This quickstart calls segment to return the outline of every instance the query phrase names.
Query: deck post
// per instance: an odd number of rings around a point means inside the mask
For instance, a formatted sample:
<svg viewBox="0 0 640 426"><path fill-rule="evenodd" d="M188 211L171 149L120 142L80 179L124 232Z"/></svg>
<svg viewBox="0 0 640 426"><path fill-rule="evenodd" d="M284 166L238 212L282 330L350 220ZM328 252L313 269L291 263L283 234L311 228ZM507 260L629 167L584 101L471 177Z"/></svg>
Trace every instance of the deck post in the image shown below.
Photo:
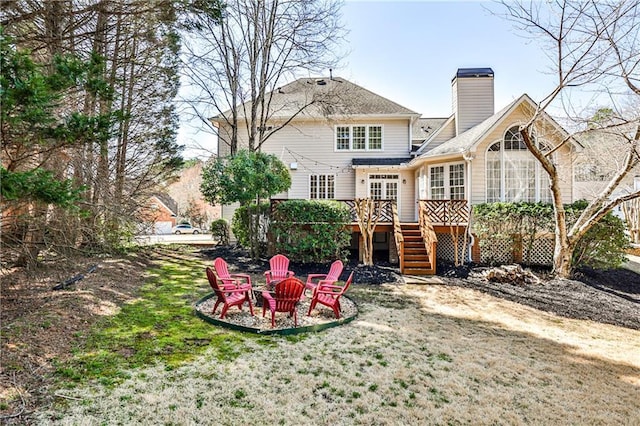
<svg viewBox="0 0 640 426"><path fill-rule="evenodd" d="M394 239L389 237L390 238L387 238L389 253L389 259L388 259L391 264L394 264L399 263L399 258L397 249L396 244Z"/></svg>

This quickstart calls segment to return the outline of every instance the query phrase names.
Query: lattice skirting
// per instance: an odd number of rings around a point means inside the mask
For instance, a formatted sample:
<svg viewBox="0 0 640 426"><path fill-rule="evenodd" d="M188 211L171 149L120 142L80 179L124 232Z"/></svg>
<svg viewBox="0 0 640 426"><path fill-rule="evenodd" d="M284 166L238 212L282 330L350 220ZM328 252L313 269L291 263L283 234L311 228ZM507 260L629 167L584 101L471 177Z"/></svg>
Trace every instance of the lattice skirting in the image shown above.
<svg viewBox="0 0 640 426"><path fill-rule="evenodd" d="M514 262L514 243L512 238L507 237L503 238L492 238L490 243L484 244L480 240L480 263L492 265L493 264L506 264Z"/></svg>
<svg viewBox="0 0 640 426"><path fill-rule="evenodd" d="M553 255L555 244L555 240L553 235L550 236L541 237L534 239L531 250L529 252L528 241L523 241L523 253L522 260L524 264L545 265L553 265Z"/></svg>
<svg viewBox="0 0 640 426"><path fill-rule="evenodd" d="M453 263L455 259L454 244L452 236L447 233L436 233L438 239L436 255L437 260L439 260ZM465 235L459 235L458 242L459 257L465 262L470 261L469 257L467 239Z"/></svg>
<svg viewBox="0 0 640 426"><path fill-rule="evenodd" d="M519 263L537 265L551 265L553 262L553 254L555 243L554 236L546 234L537 236L530 249L528 240L520 242L510 237L498 238L492 238L491 241L484 244L480 240L480 263L485 264L494 264Z"/></svg>
<svg viewBox="0 0 640 426"><path fill-rule="evenodd" d="M511 237L497 238L492 238L489 244L483 244L480 240L480 263L489 265L498 264L521 263L535 265L552 265L553 261L553 254L555 242L553 235L549 234L547 235L540 235L534 240L530 251L528 245L528 241L518 242ZM437 260L448 262L454 262L454 245L452 237L449 233L438 233L437 254ZM460 235L458 245L459 253L464 253L463 258L464 263L470 261L469 256L468 242L465 239L465 235Z"/></svg>

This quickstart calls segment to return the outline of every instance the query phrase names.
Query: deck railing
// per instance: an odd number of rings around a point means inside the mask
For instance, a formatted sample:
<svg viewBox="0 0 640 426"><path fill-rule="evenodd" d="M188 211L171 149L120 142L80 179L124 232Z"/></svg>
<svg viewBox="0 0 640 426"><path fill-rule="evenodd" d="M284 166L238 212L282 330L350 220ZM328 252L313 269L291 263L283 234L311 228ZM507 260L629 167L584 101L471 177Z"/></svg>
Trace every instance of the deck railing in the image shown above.
<svg viewBox="0 0 640 426"><path fill-rule="evenodd" d="M429 218L432 225L455 226L464 226L469 224L469 213L470 211L468 202L465 200L419 200L419 209L422 210L424 209Z"/></svg>
<svg viewBox="0 0 640 426"><path fill-rule="evenodd" d="M429 200L419 200L419 226L421 233L429 258L430 264L434 267L436 259L435 258L436 252L435 248L437 243L437 238L430 216L427 201Z"/></svg>
<svg viewBox="0 0 640 426"><path fill-rule="evenodd" d="M469 206L467 200L419 200L419 216L422 214L420 211L424 210L430 221L431 225L454 226L466 226L469 222ZM378 223L394 224L394 214L397 216L397 205L395 213L392 207L396 204L395 200L375 200L376 205L376 209L380 214ZM344 204L349 207L352 222L357 222L357 216L355 208L355 201L352 199L344 199L340 200L333 200ZM272 213L276 205L289 199L271 199L271 204L270 208Z"/></svg>
<svg viewBox="0 0 640 426"><path fill-rule="evenodd" d="M397 207L395 201L392 205L394 235L397 251L400 266L403 265L404 257L404 235L403 237L400 221L398 214Z"/></svg>

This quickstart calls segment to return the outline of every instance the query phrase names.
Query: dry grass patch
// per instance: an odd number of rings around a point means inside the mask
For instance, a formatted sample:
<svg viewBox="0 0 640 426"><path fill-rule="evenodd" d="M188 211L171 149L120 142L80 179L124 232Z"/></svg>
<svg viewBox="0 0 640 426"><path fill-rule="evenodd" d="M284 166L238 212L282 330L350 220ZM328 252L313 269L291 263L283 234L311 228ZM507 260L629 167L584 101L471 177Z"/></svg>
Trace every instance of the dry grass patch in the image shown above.
<svg viewBox="0 0 640 426"><path fill-rule="evenodd" d="M637 424L640 419L640 331L558 317L466 289L444 286L391 286L373 287L356 285L350 293L360 307L359 319L346 326L295 337L270 336L243 340L240 355L233 360L220 360L213 349L185 366L168 371L162 365L134 372L131 378L116 387L91 386L70 390L67 396L80 399L38 414L38 424L269 424L370 424Z"/></svg>

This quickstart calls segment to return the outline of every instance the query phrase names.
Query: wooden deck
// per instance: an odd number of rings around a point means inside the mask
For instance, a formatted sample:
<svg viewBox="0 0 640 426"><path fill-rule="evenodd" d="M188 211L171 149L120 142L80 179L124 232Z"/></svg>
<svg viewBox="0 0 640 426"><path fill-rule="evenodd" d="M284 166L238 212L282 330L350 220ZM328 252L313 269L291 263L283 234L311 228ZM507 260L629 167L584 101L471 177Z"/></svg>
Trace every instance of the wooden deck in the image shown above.
<svg viewBox="0 0 640 426"><path fill-rule="evenodd" d="M418 200L418 220L414 222L400 222L397 212L396 200L376 200L376 211L379 217L375 232L393 234L401 273L413 275L431 275L436 274L437 234L448 234L465 235L469 224L470 208L467 200ZM361 233L357 221L354 200L334 200L345 204L349 207L352 221L349 226L353 233ZM272 212L277 204L288 200L284 199L271 199L271 206Z"/></svg>

